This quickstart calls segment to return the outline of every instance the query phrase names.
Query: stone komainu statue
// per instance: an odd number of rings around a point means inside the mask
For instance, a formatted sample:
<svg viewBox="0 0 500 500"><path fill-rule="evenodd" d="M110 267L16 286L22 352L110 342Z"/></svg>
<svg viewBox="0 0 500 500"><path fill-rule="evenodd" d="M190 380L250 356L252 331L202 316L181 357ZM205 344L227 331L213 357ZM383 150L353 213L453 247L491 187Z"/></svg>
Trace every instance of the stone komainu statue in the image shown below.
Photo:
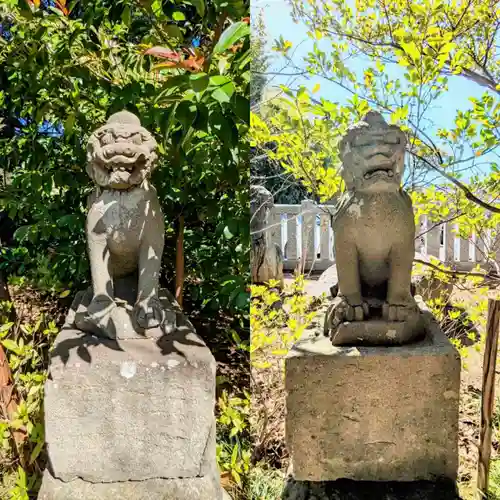
<svg viewBox="0 0 500 500"><path fill-rule="evenodd" d="M251 271L253 283L264 283L274 280L278 281L280 286L283 286L283 255L280 247L271 241L268 224L268 215L270 210L274 205L274 200L272 195L264 186L251 185L251 202L250 210L251 216L250 227L252 236L251 259Z"/></svg>
<svg viewBox="0 0 500 500"><path fill-rule="evenodd" d="M406 137L398 127L388 125L378 112L369 112L361 121L350 129L340 144L341 174L347 188L339 202L332 223L335 239L335 250L338 279L338 295L330 307L325 320L325 333L330 335L334 343L357 343L348 334L337 336L340 325L346 322L365 322L371 320L381 320L386 323L372 323L372 328L391 332L388 338L375 335L375 343L403 343L411 341L422 333L419 319L420 311L411 293L411 273L414 254L415 224L411 198L401 187L404 165ZM387 322L406 324L397 326L396 330L387 329ZM354 326L353 335L359 335L363 330Z"/></svg>
<svg viewBox="0 0 500 500"><path fill-rule="evenodd" d="M84 331L99 331L110 337L110 320L117 305L114 292L116 279L136 274L136 295L131 315L136 330L152 328L162 325L165 319L165 309L158 298L159 276L164 243L164 223L162 211L154 188L148 180L157 160L155 139L141 124L135 115L125 110L111 116L105 124L94 132L89 139L87 151L87 172L96 185L88 200L88 213L86 227L93 291L92 297L83 316L75 321L76 326Z"/></svg>

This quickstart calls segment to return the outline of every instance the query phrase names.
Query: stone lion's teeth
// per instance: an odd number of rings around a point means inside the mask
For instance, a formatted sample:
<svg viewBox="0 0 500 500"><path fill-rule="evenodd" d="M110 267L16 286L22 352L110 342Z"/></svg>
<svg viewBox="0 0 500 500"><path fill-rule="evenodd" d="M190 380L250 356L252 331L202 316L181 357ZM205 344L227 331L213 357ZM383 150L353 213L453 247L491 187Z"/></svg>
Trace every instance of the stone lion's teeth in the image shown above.
<svg viewBox="0 0 500 500"><path fill-rule="evenodd" d="M389 177L393 177L394 174L392 170L389 170L388 173Z"/></svg>

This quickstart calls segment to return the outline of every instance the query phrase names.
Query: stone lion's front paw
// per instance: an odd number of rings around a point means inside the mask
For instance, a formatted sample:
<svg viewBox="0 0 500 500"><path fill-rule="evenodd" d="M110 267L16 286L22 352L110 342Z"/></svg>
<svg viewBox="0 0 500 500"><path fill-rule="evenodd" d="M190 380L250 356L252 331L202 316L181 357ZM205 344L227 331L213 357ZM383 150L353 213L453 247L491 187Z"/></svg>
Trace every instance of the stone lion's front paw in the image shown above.
<svg viewBox="0 0 500 500"><path fill-rule="evenodd" d="M327 311L326 316L325 330L334 331L342 322L362 321L368 317L369 313L369 307L366 302L362 302L359 304L352 304L344 297L338 297L330 306Z"/></svg>
<svg viewBox="0 0 500 500"><path fill-rule="evenodd" d="M96 335L103 335L110 338L114 338L112 327L110 323L113 310L117 307L113 299L107 295L101 294L93 297L86 309L83 313L77 313L75 316L75 326L83 331L92 333Z"/></svg>
<svg viewBox="0 0 500 500"><path fill-rule="evenodd" d="M156 297L149 298L140 300L135 304L133 313L136 321L139 327L145 329L153 328L163 324L165 315L163 307L161 303Z"/></svg>
<svg viewBox="0 0 500 500"><path fill-rule="evenodd" d="M111 315L112 311L116 308L116 304L114 300L110 296L106 295L95 295L87 308L86 319L94 323L98 326L107 326L107 320Z"/></svg>
<svg viewBox="0 0 500 500"><path fill-rule="evenodd" d="M368 316L369 312L368 305L364 302L358 305L352 305L345 301L344 300L343 310L341 313L345 321L362 321Z"/></svg>
<svg viewBox="0 0 500 500"><path fill-rule="evenodd" d="M382 311L382 315L385 320L390 321L396 321L400 322L407 321L413 316L418 313L418 307L414 304L400 304L384 303Z"/></svg>

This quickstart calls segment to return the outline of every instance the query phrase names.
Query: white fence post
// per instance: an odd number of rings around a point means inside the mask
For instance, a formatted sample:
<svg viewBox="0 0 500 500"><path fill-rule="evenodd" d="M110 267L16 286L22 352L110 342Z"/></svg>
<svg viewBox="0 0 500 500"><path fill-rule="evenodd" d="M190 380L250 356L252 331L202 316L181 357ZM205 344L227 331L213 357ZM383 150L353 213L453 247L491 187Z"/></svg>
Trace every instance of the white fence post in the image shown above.
<svg viewBox="0 0 500 500"><path fill-rule="evenodd" d="M301 204L301 208L300 212L302 217L301 231L302 239L301 266L311 266L315 260L315 238L316 210L315 203L310 200L304 200Z"/></svg>

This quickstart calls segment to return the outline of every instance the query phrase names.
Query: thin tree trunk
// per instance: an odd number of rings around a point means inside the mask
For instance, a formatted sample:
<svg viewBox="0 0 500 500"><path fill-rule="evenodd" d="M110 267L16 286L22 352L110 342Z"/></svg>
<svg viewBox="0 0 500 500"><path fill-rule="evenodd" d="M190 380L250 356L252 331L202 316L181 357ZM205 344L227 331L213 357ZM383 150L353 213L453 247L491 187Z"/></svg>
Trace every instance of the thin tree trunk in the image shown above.
<svg viewBox="0 0 500 500"><path fill-rule="evenodd" d="M498 346L498 340L500 316L500 300L494 300L490 299L488 302L488 317L485 348L483 364L483 374L480 436L477 493L477 498L486 498L488 490L489 469L492 440L492 419L494 408L495 397L494 393L495 377L495 369Z"/></svg>

